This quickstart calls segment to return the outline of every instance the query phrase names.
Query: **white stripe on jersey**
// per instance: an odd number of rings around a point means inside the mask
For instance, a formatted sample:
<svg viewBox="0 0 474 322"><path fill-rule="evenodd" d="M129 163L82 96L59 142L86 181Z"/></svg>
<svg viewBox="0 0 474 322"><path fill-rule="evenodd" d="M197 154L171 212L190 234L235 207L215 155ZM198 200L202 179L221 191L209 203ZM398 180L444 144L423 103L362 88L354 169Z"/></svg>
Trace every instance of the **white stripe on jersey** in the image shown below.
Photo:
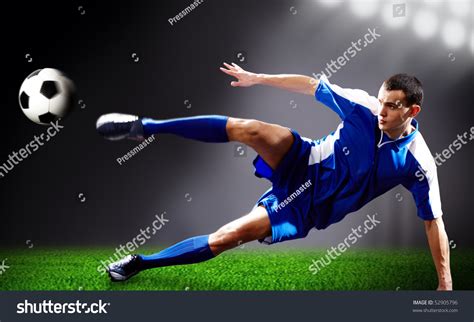
<svg viewBox="0 0 474 322"><path fill-rule="evenodd" d="M344 122L341 122L334 133L327 136L318 143L311 147L311 152L309 158L308 165L312 165L316 163L319 163L327 158L334 153L334 146L335 142L339 139L340 135L340 130L344 127Z"/></svg>
<svg viewBox="0 0 474 322"><path fill-rule="evenodd" d="M442 216L442 212L440 195L437 172L436 168L436 164L428 147L423 137L419 131L409 146L409 150L415 159L419 164L423 170L423 174L426 179L428 183L429 189L429 200L432 210L435 219Z"/></svg>

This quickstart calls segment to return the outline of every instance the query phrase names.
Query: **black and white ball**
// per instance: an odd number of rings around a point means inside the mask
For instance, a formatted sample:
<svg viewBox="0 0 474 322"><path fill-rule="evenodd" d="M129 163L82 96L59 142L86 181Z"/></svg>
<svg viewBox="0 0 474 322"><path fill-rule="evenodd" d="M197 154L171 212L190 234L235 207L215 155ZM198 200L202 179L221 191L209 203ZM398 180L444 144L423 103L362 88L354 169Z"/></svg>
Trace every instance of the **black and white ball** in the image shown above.
<svg viewBox="0 0 474 322"><path fill-rule="evenodd" d="M51 122L56 121L57 119L66 117L70 112L74 105L74 101L75 87L72 81L68 78L60 70L49 68L45 68L34 71L22 83L19 93L19 100L20 106L25 115L32 121L38 124L47 125Z"/></svg>

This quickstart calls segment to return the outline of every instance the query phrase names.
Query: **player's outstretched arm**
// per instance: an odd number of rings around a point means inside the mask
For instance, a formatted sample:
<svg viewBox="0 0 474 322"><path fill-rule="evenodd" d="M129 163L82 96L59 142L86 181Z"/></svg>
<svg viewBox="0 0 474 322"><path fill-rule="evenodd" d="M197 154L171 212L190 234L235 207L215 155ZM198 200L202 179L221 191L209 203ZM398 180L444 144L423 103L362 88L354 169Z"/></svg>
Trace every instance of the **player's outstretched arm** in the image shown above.
<svg viewBox="0 0 474 322"><path fill-rule="evenodd" d="M450 268L450 259L449 244L442 217L439 217L435 219L425 221L425 228L433 260L435 264L438 276L438 286L437 290L452 290L452 282Z"/></svg>
<svg viewBox="0 0 474 322"><path fill-rule="evenodd" d="M311 77L302 75L286 74L273 75L252 73L245 70L234 63L231 65L224 63L225 68L220 66L220 70L229 75L235 77L238 81L232 81L230 86L237 87L247 87L255 85L265 85L290 91L309 95L313 96L320 81Z"/></svg>

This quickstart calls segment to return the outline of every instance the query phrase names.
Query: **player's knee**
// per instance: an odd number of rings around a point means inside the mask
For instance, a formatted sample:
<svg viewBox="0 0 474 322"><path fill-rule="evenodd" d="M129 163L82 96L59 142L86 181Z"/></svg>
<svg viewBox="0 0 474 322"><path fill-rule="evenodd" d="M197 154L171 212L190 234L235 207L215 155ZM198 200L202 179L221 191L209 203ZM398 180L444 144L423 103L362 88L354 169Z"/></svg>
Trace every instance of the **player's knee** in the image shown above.
<svg viewBox="0 0 474 322"><path fill-rule="evenodd" d="M265 123L261 121L253 119L246 119L232 118L232 131L236 140L247 143L251 143L259 140L262 135L262 130Z"/></svg>
<svg viewBox="0 0 474 322"><path fill-rule="evenodd" d="M232 225L225 225L209 236L209 244L211 247L223 249L229 249L238 246L240 240L241 242L241 234L240 230L236 227Z"/></svg>
<svg viewBox="0 0 474 322"><path fill-rule="evenodd" d="M244 121L244 128L247 135L251 137L258 137L262 132L262 128L264 123L261 121L260 121L253 119L248 119Z"/></svg>

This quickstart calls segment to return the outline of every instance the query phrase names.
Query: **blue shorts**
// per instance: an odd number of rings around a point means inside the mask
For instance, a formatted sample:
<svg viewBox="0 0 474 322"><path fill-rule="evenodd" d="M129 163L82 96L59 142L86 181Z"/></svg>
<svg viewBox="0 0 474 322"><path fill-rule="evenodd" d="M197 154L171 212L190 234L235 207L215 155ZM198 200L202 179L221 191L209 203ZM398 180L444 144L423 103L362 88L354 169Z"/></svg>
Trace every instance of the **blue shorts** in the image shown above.
<svg viewBox="0 0 474 322"><path fill-rule="evenodd" d="M255 176L262 178L266 178L272 182L272 187L261 196L253 208L262 205L266 208L271 223L272 235L264 239L258 241L269 244L305 237L314 226L314 221L311 215L311 209L313 192L315 183L311 181L308 166L308 161L311 150L311 146L310 142L303 140L297 132L291 129L294 139L292 146L274 171L260 156L257 156L253 162L255 169Z"/></svg>

